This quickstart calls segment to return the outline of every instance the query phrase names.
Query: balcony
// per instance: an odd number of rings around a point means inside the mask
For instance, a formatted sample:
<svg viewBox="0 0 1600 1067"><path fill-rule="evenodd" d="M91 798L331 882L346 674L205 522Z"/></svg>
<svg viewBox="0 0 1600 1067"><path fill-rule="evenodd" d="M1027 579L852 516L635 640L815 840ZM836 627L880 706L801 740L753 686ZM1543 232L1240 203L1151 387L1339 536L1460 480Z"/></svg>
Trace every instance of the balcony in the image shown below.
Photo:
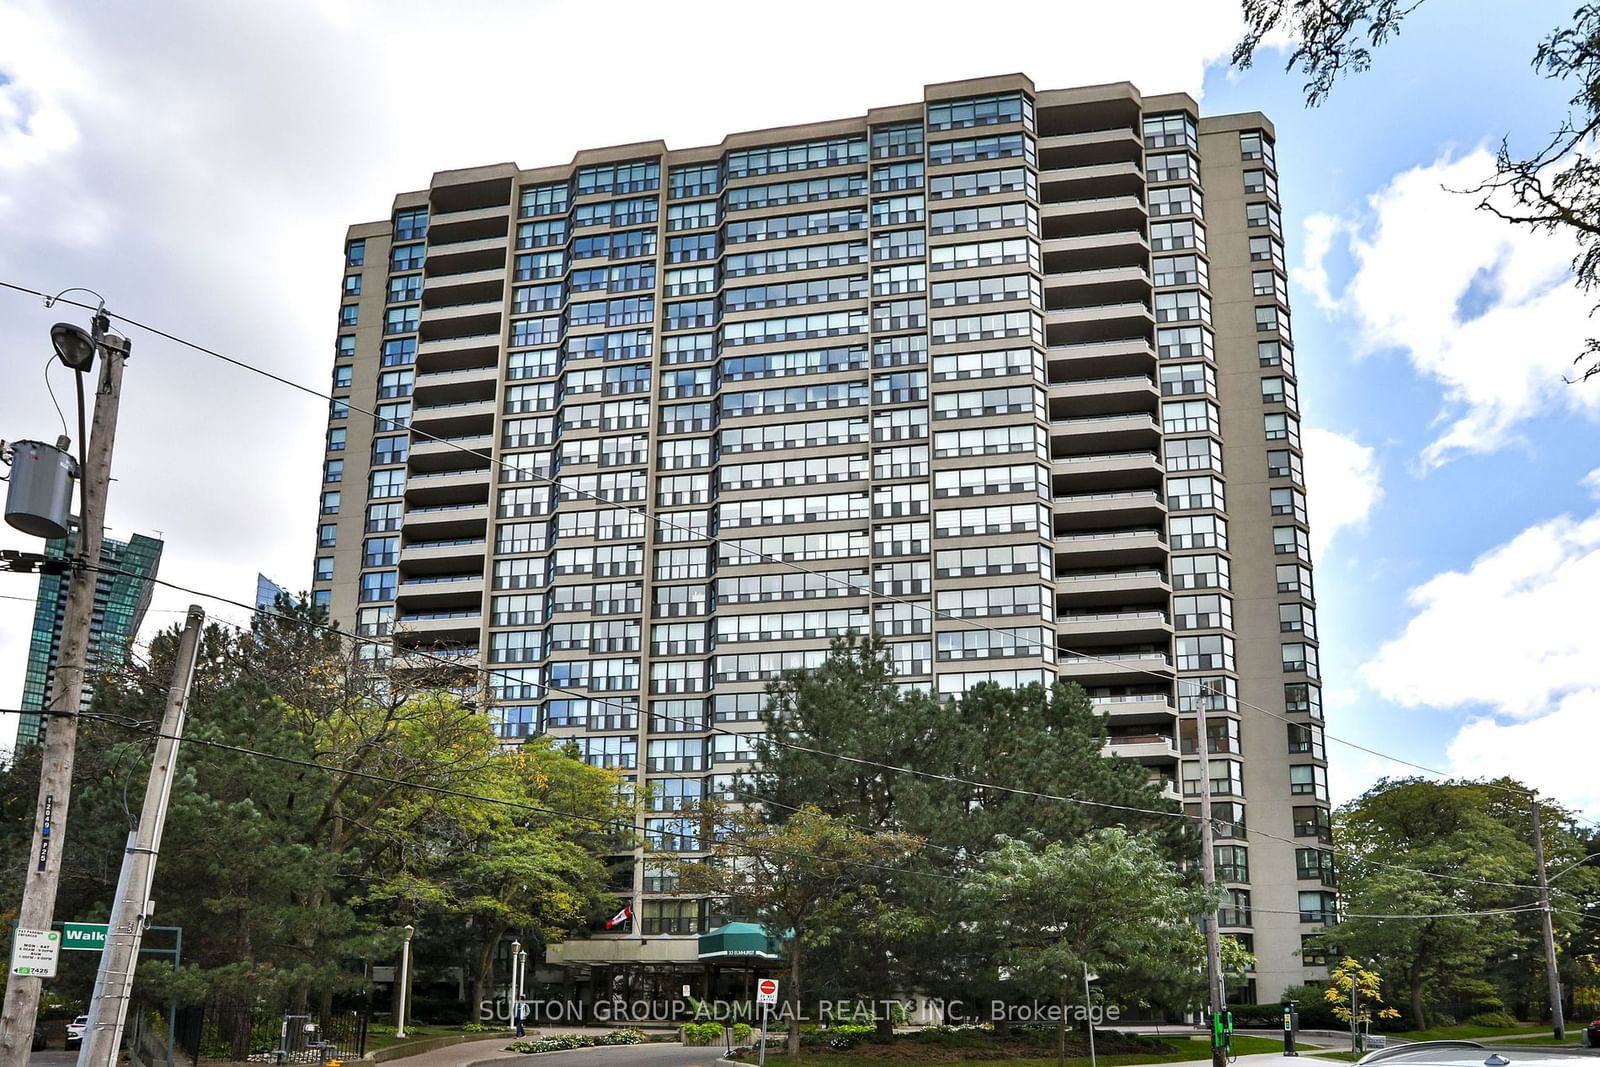
<svg viewBox="0 0 1600 1067"><path fill-rule="evenodd" d="M1145 766L1166 767L1175 767L1178 754L1175 740L1171 735L1156 733L1108 736L1103 754L1131 760Z"/></svg>
<svg viewBox="0 0 1600 1067"><path fill-rule="evenodd" d="M438 404L418 405L413 412L412 427L429 435L442 438L487 433L492 429L495 412L495 402L491 400L473 400Z"/></svg>
<svg viewBox="0 0 1600 1067"><path fill-rule="evenodd" d="M1125 233L1142 243L1147 230L1148 216L1141 190L1136 193L1065 200L1045 204L1041 210L1041 225L1046 254L1067 250L1062 241L1080 240L1092 236Z"/></svg>
<svg viewBox="0 0 1600 1067"><path fill-rule="evenodd" d="M417 612L399 616L396 621L394 633L396 644L409 643L425 644L443 640L465 641L475 639L481 627L482 613L474 608L461 610Z"/></svg>
<svg viewBox="0 0 1600 1067"><path fill-rule="evenodd" d="M1051 347L1086 342L1100 342L1126 339L1132 337L1149 338L1152 334L1155 320L1152 311L1141 298L1101 303L1082 304L1048 309L1045 315L1047 340Z"/></svg>
<svg viewBox="0 0 1600 1067"><path fill-rule="evenodd" d="M1143 565L1164 565L1168 555L1164 534L1157 527L1090 531L1057 535L1054 543L1058 570L1081 570L1100 567L1126 569Z"/></svg>
<svg viewBox="0 0 1600 1067"><path fill-rule="evenodd" d="M1163 572L1159 569L1145 567L1128 569L1095 571L1072 574L1058 574L1056 584L1058 616L1098 608L1103 609L1166 605L1171 594L1171 588Z"/></svg>
<svg viewBox="0 0 1600 1067"><path fill-rule="evenodd" d="M1148 333L1130 333L1119 337L1051 345L1046 353L1050 377L1065 380L1137 374L1154 375L1158 358Z"/></svg>
<svg viewBox="0 0 1600 1067"><path fill-rule="evenodd" d="M503 274L506 267L509 241L506 236L471 240L430 243L424 269L429 285L435 277L475 273L497 269Z"/></svg>
<svg viewBox="0 0 1600 1067"><path fill-rule="evenodd" d="M1141 131L1130 126L1116 126L1110 128L1038 137L1037 147L1041 169L1046 169L1070 165L1098 164L1143 161L1144 147Z"/></svg>
<svg viewBox="0 0 1600 1067"><path fill-rule="evenodd" d="M422 297L424 314L430 309L447 305L503 301L506 272L502 268L468 272L457 274L426 277Z"/></svg>
<svg viewBox="0 0 1600 1067"><path fill-rule="evenodd" d="M1158 409L1161 394L1154 380L1147 374L1129 374L1113 376L1059 380L1050 382L1048 389L1048 410L1052 422L1087 417L1096 417L1142 411L1153 415Z"/></svg>
<svg viewBox="0 0 1600 1067"><path fill-rule="evenodd" d="M423 541L486 536L490 508L486 502L408 508L404 514L403 529L407 537L414 541Z"/></svg>
<svg viewBox="0 0 1600 1067"><path fill-rule="evenodd" d="M1150 277L1146 269L1139 265L1120 265L1066 271L1047 275L1044 284L1047 307L1124 302L1146 303L1150 298L1152 290Z"/></svg>
<svg viewBox="0 0 1600 1067"><path fill-rule="evenodd" d="M498 335L500 330L502 305L498 300L468 304L441 306L422 310L419 331L420 342L475 338L488 334Z"/></svg>
<svg viewBox="0 0 1600 1067"><path fill-rule="evenodd" d="M1106 716L1112 726L1131 728L1138 725L1148 725L1160 728L1160 732L1170 732L1175 729L1177 712L1166 693L1139 693L1135 692L1109 696L1096 696L1089 698L1093 710ZM1151 681L1147 676L1144 681Z"/></svg>
<svg viewBox="0 0 1600 1067"><path fill-rule="evenodd" d="M1167 509L1161 494L1151 490L1120 490L1055 496L1053 503L1055 534L1095 530L1111 526L1164 528Z"/></svg>
<svg viewBox="0 0 1600 1067"><path fill-rule="evenodd" d="M485 467L492 463L493 437L490 433L469 433L439 440L420 438L412 442L409 449L409 463L411 471L424 472L463 468L480 456Z"/></svg>
<svg viewBox="0 0 1600 1067"><path fill-rule="evenodd" d="M1039 181L1041 201L1049 203L1080 199L1116 196L1140 196L1145 189L1145 179L1140 162L1123 161L1041 169Z"/></svg>
<svg viewBox="0 0 1600 1067"><path fill-rule="evenodd" d="M1148 267L1151 249L1141 228L1121 228L1109 231L1096 230L1079 235L1046 240L1043 245L1043 265L1047 275L1072 271L1124 266Z"/></svg>
<svg viewBox="0 0 1600 1067"><path fill-rule="evenodd" d="M1159 455L1151 451L1136 450L1123 452L1054 457L1051 470L1053 491L1057 499L1079 495L1136 489L1153 490L1161 488L1164 471Z"/></svg>
<svg viewBox="0 0 1600 1067"><path fill-rule="evenodd" d="M398 614L448 610L481 609L484 586L484 575L479 573L403 577L399 584L396 598Z"/></svg>
<svg viewBox="0 0 1600 1067"><path fill-rule="evenodd" d="M1052 455L1154 450L1161 446L1161 429L1153 414L1147 410L1051 419L1048 430L1050 437Z"/></svg>
<svg viewBox="0 0 1600 1067"><path fill-rule="evenodd" d="M406 481L405 495L408 507L419 507L487 502L491 473L487 465L409 474Z"/></svg>
<svg viewBox="0 0 1600 1067"><path fill-rule="evenodd" d="M1057 672L1061 680L1078 682L1086 686L1144 684L1172 675L1172 669L1169 657L1162 652L1132 652L1122 653L1109 651L1090 655L1065 654L1058 657Z"/></svg>
<svg viewBox="0 0 1600 1067"><path fill-rule="evenodd" d="M1056 629L1058 636L1066 647L1078 647L1086 643L1100 645L1109 643L1128 644L1169 642L1172 634L1172 625L1165 611L1157 608L1138 610L1079 611L1058 616Z"/></svg>
<svg viewBox="0 0 1600 1067"><path fill-rule="evenodd" d="M434 246L457 244L482 240L505 239L510 229L510 204L435 213L429 218L429 242Z"/></svg>
<svg viewBox="0 0 1600 1067"><path fill-rule="evenodd" d="M419 406L483 400L493 401L499 377L498 367L486 366L422 371L416 374L414 382L414 396Z"/></svg>
<svg viewBox="0 0 1600 1067"><path fill-rule="evenodd" d="M400 553L400 563L407 576L426 576L462 572L464 568L481 567L487 552L487 542L485 536L423 540L415 540L403 546Z"/></svg>

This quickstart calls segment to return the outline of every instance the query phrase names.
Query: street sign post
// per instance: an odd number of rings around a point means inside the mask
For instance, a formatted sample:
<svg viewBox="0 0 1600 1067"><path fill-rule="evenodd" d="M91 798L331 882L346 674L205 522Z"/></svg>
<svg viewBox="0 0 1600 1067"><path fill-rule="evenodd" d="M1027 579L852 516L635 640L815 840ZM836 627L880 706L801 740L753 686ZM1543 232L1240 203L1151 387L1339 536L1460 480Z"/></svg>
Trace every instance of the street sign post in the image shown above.
<svg viewBox="0 0 1600 1067"><path fill-rule="evenodd" d="M61 936L57 931L30 929L18 927L14 932L10 975L40 978L55 977L57 967Z"/></svg>
<svg viewBox="0 0 1600 1067"><path fill-rule="evenodd" d="M757 1004L762 1007L760 1046L757 1063L764 1067L767 1040L768 1020L771 1007L777 1003L779 984L775 979L760 979L757 984Z"/></svg>
<svg viewBox="0 0 1600 1067"><path fill-rule="evenodd" d="M108 927L106 923L69 923L62 923L61 949L65 950L102 951L105 946Z"/></svg>

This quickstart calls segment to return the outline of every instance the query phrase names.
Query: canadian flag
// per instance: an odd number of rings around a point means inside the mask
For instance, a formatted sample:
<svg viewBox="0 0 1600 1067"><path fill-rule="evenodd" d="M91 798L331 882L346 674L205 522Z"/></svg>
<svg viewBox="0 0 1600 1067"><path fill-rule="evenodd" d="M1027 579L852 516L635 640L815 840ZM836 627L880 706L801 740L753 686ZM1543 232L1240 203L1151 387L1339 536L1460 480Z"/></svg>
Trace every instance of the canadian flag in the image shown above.
<svg viewBox="0 0 1600 1067"><path fill-rule="evenodd" d="M625 905L617 914L607 921L605 925L606 929L610 929L622 926L630 921L632 914L631 907Z"/></svg>

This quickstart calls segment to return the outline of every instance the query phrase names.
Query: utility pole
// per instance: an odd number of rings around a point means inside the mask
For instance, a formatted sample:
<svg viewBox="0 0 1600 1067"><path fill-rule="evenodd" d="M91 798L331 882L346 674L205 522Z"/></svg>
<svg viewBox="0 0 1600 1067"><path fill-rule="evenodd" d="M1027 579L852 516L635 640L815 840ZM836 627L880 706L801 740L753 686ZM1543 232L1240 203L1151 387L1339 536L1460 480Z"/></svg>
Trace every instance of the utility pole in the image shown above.
<svg viewBox="0 0 1600 1067"><path fill-rule="evenodd" d="M1202 856L1201 871L1204 888L1210 895L1215 883L1213 831L1208 751L1209 745L1206 712L1206 703L1210 695L1202 683L1190 683L1196 685L1196 720L1200 786L1200 808ZM1221 956L1218 912L1213 898L1204 917L1204 924L1207 958L1207 985L1212 1041L1211 1060L1214 1067L1226 1067L1226 1051L1219 1042L1217 1021L1223 1009Z"/></svg>
<svg viewBox="0 0 1600 1067"><path fill-rule="evenodd" d="M150 913L150 897L186 715L186 707L205 615L201 607L191 605L181 634L138 827L130 837L119 883L120 892L113 903L77 1067L116 1067L132 984L145 925Z"/></svg>
<svg viewBox="0 0 1600 1067"><path fill-rule="evenodd" d="M101 357L101 370L81 478L81 504L75 549L86 565L74 568L69 583L60 651L51 701L48 705L36 813L23 893L16 922L16 930L49 931L53 923L69 809L79 710L88 666L88 652L124 363L132 346L129 340L106 332L110 322L101 311L95 315L92 339L78 330L82 342L90 343ZM0 1016L0 1067L24 1067L29 1057L42 980L34 975L10 975Z"/></svg>
<svg viewBox="0 0 1600 1067"><path fill-rule="evenodd" d="M1542 833L1539 802L1536 794L1530 796L1533 826L1533 840L1538 884L1540 891L1543 942L1552 1019L1553 1035L1557 1042L1563 1042L1565 1029L1561 986L1554 943L1552 914Z"/></svg>

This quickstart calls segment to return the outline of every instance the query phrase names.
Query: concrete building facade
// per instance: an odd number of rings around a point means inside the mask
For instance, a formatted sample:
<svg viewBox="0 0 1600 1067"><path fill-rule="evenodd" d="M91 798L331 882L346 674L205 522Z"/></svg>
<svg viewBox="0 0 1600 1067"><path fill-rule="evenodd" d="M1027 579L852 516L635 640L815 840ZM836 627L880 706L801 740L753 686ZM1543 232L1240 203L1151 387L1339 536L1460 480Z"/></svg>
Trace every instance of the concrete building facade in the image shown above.
<svg viewBox="0 0 1600 1067"><path fill-rule="evenodd" d="M832 636L852 628L885 636L902 679L952 697L979 683L1080 682L1109 719L1111 755L1136 761L1197 810L1195 700L1207 700L1219 873L1230 889L1224 927L1258 955L1248 1000L1326 974L1301 941L1331 917L1333 888L1313 595L1272 123L1259 113L1203 117L1187 95L1145 96L1127 83L1048 91L1016 75L927 86L921 100L848 119L731 135L717 146L675 150L658 141L581 152L570 164L527 170L506 164L436 174L427 189L397 195L390 218L348 230L313 590L340 625L484 668L495 727L508 740L541 733L573 737L588 760L654 786L644 830L653 847L693 852L701 845L683 806L727 789L748 763L765 681L780 669L818 664ZM636 916L628 928L552 947L548 960L580 975L616 966L668 976L695 959L695 936L720 921L644 854L619 887Z"/></svg>

